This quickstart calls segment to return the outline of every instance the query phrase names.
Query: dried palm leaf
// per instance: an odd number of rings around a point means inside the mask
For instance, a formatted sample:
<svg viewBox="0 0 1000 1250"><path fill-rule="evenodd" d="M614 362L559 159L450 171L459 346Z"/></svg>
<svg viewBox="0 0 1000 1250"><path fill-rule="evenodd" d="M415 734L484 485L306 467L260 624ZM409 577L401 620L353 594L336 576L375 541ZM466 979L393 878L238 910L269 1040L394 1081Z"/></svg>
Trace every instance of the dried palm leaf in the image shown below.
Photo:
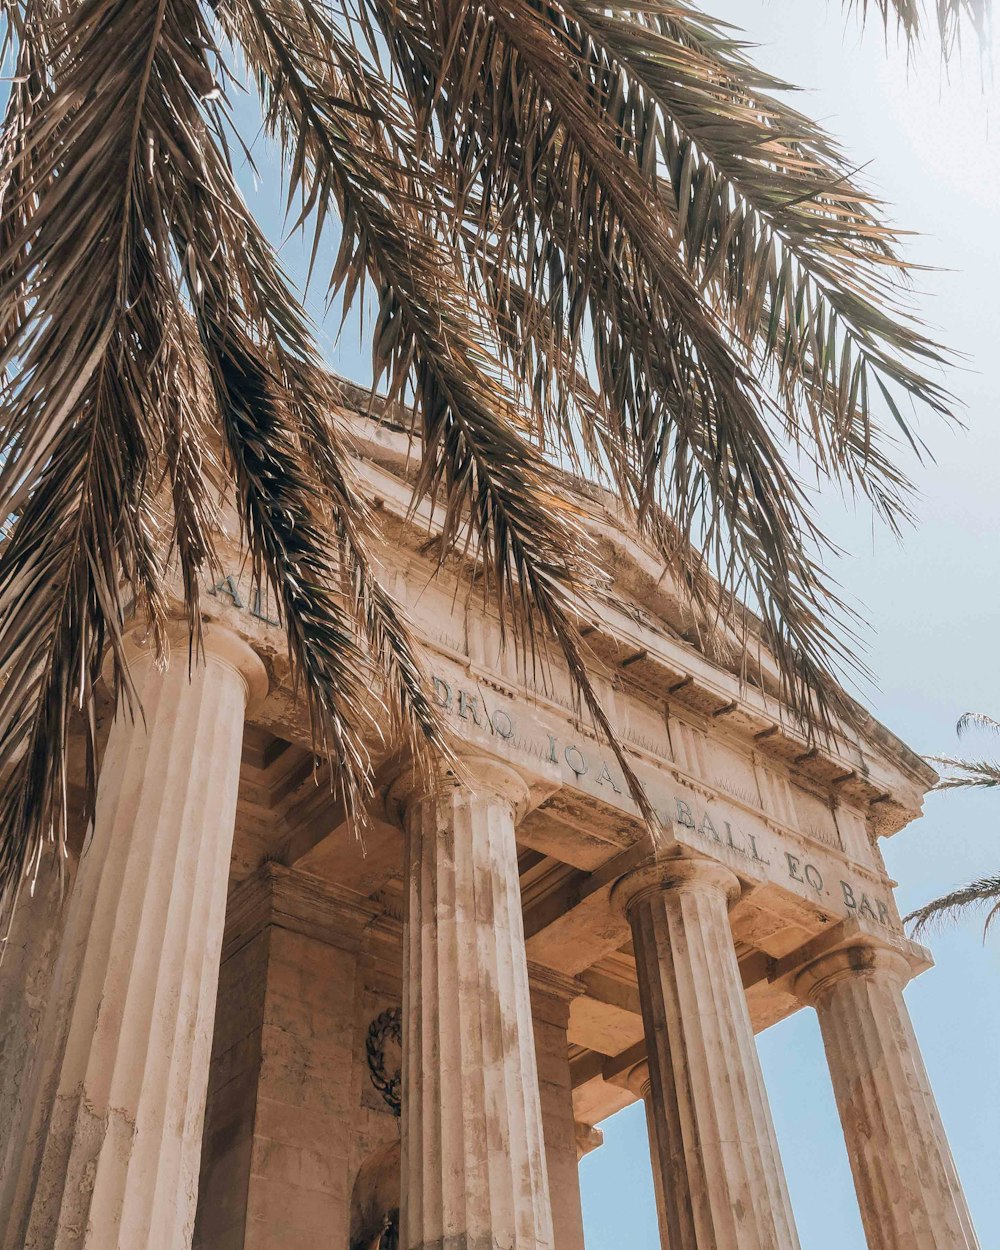
<svg viewBox="0 0 1000 1250"><path fill-rule="evenodd" d="M984 923L984 938L988 933L990 928L1000 911L1000 876L977 879L927 904L906 916L903 922L911 926L911 932L914 937L919 936L934 925L957 919L969 909L991 905Z"/></svg>
<svg viewBox="0 0 1000 1250"><path fill-rule="evenodd" d="M617 751L641 809L652 815L592 686L576 623L608 588L554 461L606 476L692 597L708 637L729 630L776 656L785 698L815 728L850 710L831 677L856 655L848 617L825 568L830 549L811 513L802 467L864 493L894 527L907 517L907 482L887 425L919 448L901 401L946 413L951 400L928 375L942 357L906 313L897 238L826 135L776 97L782 85L755 70L728 31L678 0L607 6L580 0L92 0L5 0L7 50L16 75L0 138L0 516L12 518L0 558L0 752L0 891L13 884L46 837L63 837L66 739L73 708L88 722L88 801L94 795L94 685L108 645L115 690L129 692L121 638L129 601L158 634L164 613L162 552L177 562L195 644L199 585L214 563L214 499L224 482L236 501L255 572L280 606L292 660L349 811L358 813L371 776L365 746L369 686L381 681L396 729L445 749L402 613L379 581L373 532L305 316L269 245L238 194L228 150L233 51L243 54L284 154L290 207L346 309L370 284L378 299L373 362L393 401L412 403L421 457L414 502L435 505L443 555L465 552L525 655L544 662L546 638L557 643L582 699ZM982 8L971 0L940 0L942 32ZM911 4L893 5L909 34L917 28Z"/></svg>
<svg viewBox="0 0 1000 1250"><path fill-rule="evenodd" d="M961 738L965 733L972 729L980 729L1000 734L1000 722L986 714L975 712L966 712L959 719L956 725L956 735Z"/></svg>

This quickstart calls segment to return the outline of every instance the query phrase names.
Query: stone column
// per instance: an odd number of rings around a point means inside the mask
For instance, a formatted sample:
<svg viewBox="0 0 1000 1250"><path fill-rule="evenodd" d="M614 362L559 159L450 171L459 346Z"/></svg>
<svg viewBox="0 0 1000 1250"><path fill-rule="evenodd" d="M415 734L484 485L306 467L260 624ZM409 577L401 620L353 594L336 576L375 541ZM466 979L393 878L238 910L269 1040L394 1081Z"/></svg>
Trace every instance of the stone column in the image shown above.
<svg viewBox="0 0 1000 1250"><path fill-rule="evenodd" d="M579 1171L579 1139L574 1115L572 1080L569 1061L568 1027L571 1001L585 990L582 982L541 966L529 965L529 980L532 1008L532 1023L534 1038L555 1250L585 1250ZM590 1129L594 1136L601 1137L600 1130Z"/></svg>
<svg viewBox="0 0 1000 1250"><path fill-rule="evenodd" d="M799 1247L728 920L728 905L739 896L739 881L726 867L709 861L678 859L650 864L618 882L613 895L624 908L632 927L650 1073L653 1165L659 1171L669 1246L676 1250L792 1250Z"/></svg>
<svg viewBox="0 0 1000 1250"><path fill-rule="evenodd" d="M658 1226L660 1238L661 1250L669 1250L668 1238L669 1234L664 1195L662 1170L658 1165L659 1154L656 1145L656 1127L652 1089L652 1080L648 1060L642 1060L629 1070L626 1077L627 1088L643 1102L645 1114Z"/></svg>
<svg viewBox="0 0 1000 1250"><path fill-rule="evenodd" d="M407 805L403 1001L404 1025L401 1250L552 1250L553 1236L532 1025L515 841L515 815L528 797L523 781L512 772L489 762L462 760L468 784L446 775L427 792L414 794Z"/></svg>
<svg viewBox="0 0 1000 1250"><path fill-rule="evenodd" d="M205 663L195 664L189 678L186 646L179 646L166 673L155 669L148 652L140 652L131 665L142 708L135 721L121 708L112 729L101 770L93 834L81 858L55 975L48 1025L65 1032L66 1042L56 1063L55 1099L47 1125L35 1117L34 1134L42 1144L40 1168L27 1180L31 1190L25 1247L36 1250L182 1250L191 1243L211 1037L239 779L245 708L249 697L267 689L263 664L248 646L225 628L205 627Z"/></svg>
<svg viewBox="0 0 1000 1250"><path fill-rule="evenodd" d="M51 1053L55 1040L44 1031L45 1007L51 999L51 985L77 861L71 854L63 860L54 845L43 852L33 881L23 880L10 917L0 917L4 930L0 944L0 1246L8 1220L14 1218L16 1176L24 1143L24 1122L40 1091L45 1056Z"/></svg>
<svg viewBox="0 0 1000 1250"><path fill-rule="evenodd" d="M979 1245L901 990L913 972L901 953L872 945L860 945L823 955L798 975L796 993L816 1007L870 1250L972 1250Z"/></svg>

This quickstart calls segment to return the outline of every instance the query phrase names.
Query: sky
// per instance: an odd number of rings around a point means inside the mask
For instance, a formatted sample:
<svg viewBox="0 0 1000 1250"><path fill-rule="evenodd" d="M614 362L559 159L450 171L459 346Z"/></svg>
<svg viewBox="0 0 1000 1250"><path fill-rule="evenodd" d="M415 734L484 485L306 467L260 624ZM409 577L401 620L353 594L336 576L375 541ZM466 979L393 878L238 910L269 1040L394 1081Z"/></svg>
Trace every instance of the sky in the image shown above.
<svg viewBox="0 0 1000 1250"><path fill-rule="evenodd" d="M984 81L977 53L970 45L945 76L933 49L910 59L872 24L865 34L834 0L708 0L705 8L741 26L756 45L759 64L808 89L795 102L837 136L868 182L890 204L893 220L914 234L906 255L929 270L918 275L918 309L938 338L965 358L946 380L963 404L964 430L928 418L919 426L935 460L911 468L919 490L920 524L899 543L832 498L820 500L821 520L849 555L836 568L838 580L870 625L867 658L878 684L863 695L877 717L920 753L956 754L955 721L967 709L1000 715L998 544L1000 529L1000 424L997 420L998 290L1000 283L1000 135L996 121L1000 94ZM927 938L937 964L908 987L907 1000L983 1248L1000 1246L1000 1062L1000 930L984 944L979 921L973 918ZM801 1242L807 1250L866 1250L815 1014L807 1008L758 1037L758 1044ZM1000 792L929 795L924 817L882 845L902 913L976 876L1000 872ZM580 1165L587 1250L656 1247L657 1233L645 1124L641 1107L634 1105L604 1123L605 1143ZM336 342L330 319L320 329L329 365L362 383L370 379L368 354L352 324ZM277 239L281 225L270 163L263 157L258 187L243 170L248 196ZM283 250L291 272L301 272L301 250L294 239ZM306 301L321 318L321 288Z"/></svg>

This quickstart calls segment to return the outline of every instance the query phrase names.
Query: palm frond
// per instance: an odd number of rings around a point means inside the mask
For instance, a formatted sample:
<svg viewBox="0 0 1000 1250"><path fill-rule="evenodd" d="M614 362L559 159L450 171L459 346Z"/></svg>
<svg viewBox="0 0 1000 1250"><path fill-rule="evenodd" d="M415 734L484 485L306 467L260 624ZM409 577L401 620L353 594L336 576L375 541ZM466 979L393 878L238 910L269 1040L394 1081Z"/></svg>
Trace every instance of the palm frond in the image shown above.
<svg viewBox="0 0 1000 1250"><path fill-rule="evenodd" d="M636 493L632 501L640 523L653 511L666 511L732 593L746 593L765 618L765 643L780 657L786 698L813 720L829 686L818 679L813 660L829 666L844 637L833 623L837 600L821 571L823 541L768 422L769 406L752 374L738 359L726 329L705 303L676 252L670 224L642 169L628 158L568 53L560 19L526 1L513 6L489 5L491 21L480 21L476 10L459 10L463 28L455 31L451 9L433 10L429 27L424 6L378 5L387 38L407 59L399 73L411 92L414 115L433 104L447 145L445 163L463 190L482 172L482 194L473 202L482 219L469 253L474 260L483 234L491 238L488 270L478 272L471 286L528 288L535 308L557 313L520 322L507 332L507 340L533 336L533 349L549 375L572 387L589 354L609 437L604 442L617 484ZM462 58L444 61L441 48L462 46ZM513 296L497 304L511 311L518 304Z"/></svg>
<svg viewBox="0 0 1000 1250"><path fill-rule="evenodd" d="M1000 722L986 714L975 712L966 712L959 719L956 725L956 735L961 738L965 733L972 729L981 729L1000 734Z"/></svg>
<svg viewBox="0 0 1000 1250"><path fill-rule="evenodd" d="M314 513L320 489L301 444L300 433L329 400L303 313L238 193L225 151L215 136L213 40L195 0L89 0L68 10L39 1L24 7L22 39L43 39L31 62L45 65L45 78L20 116L17 142L8 150L0 217L0 308L7 333L0 347L0 369L9 372L0 433L0 509L17 518L0 554L0 771L4 771L0 892L11 887L47 837L64 838L66 745L70 715L82 707L87 727L87 796L94 796L94 687L110 640L114 691L130 689L121 643L126 603L131 599L156 631L163 612L154 487L167 475L174 516L173 545L181 565L192 631L198 632L198 579L214 558L209 487L219 476L211 447L220 446L236 491L257 577L269 583L282 610L292 663L306 690L318 748L327 751L350 814L357 815L370 774L364 743L373 662L357 641L357 619L379 635L383 661L409 699L401 713L419 736L437 733L403 622L365 575L362 589L342 581L335 554ZM364 545L354 536L350 574L364 566Z"/></svg>
<svg viewBox="0 0 1000 1250"><path fill-rule="evenodd" d="M946 790L960 788L988 788L1000 786L1000 762L987 760L973 761L951 757L929 756L928 759L934 764L956 770L956 775L943 778L934 788L938 790Z"/></svg>
<svg viewBox="0 0 1000 1250"><path fill-rule="evenodd" d="M566 37L585 87L623 137L620 145L650 177L691 271L758 368L771 376L784 400L787 436L812 450L825 472L861 489L892 524L906 517L906 481L883 451L872 417L874 401L886 402L908 440L914 439L892 393L895 388L943 413L951 406L946 393L917 370L917 364L939 365L942 353L915 328L897 301L899 277L907 270L896 251L896 237L880 216L874 199L857 186L849 165L821 129L770 93L787 86L756 71L727 30L681 3L615 10L583 0L566 0Z"/></svg>
<svg viewBox="0 0 1000 1250"><path fill-rule="evenodd" d="M904 922L911 927L911 934L916 938L934 925L959 918L969 909L991 905L984 924L984 938L1000 911L1000 876L977 879L917 909L904 918Z"/></svg>
<svg viewBox="0 0 1000 1250"><path fill-rule="evenodd" d="M159 282L156 248L139 224L149 204L139 172L141 157L137 122L146 109L149 52L156 15L137 11L128 22L119 66L112 66L108 48L94 47L87 5L61 25L38 3L25 8L22 39L35 42L45 24L59 52L59 81L32 79L33 96L5 170L0 297L6 336L0 347L0 370L10 375L4 390L0 437L6 455L0 471L0 514L17 516L0 561L0 669L6 677L0 697L0 772L8 775L1 799L0 893L13 884L46 837L61 842L65 837L66 740L73 707L84 707L89 797L93 797L95 769L93 693L106 643L112 648L115 691L128 685L121 638L123 576L156 634L162 611L145 481L170 396L160 391L155 367L169 316ZM63 108L64 101L87 96L86 79L99 84L113 115L98 123L92 107ZM26 59L52 67L44 43Z"/></svg>
<svg viewBox="0 0 1000 1250"><path fill-rule="evenodd" d="M109 641L116 690L129 691L121 640L127 601L159 628L164 550L178 563L192 635L199 629L199 585L215 560L215 501L224 486L236 501L255 576L278 603L319 746L330 754L348 810L358 814L371 774L366 748L370 688L384 690L396 731L446 750L404 615L379 580L377 543L306 317L264 235L239 196L229 156L231 52L243 54L284 154L290 214L313 233L313 260L344 307L375 291L374 364L393 401L411 403L421 448L414 502L436 505L443 556L468 554L527 662L543 663L548 640L559 647L579 695L613 745L641 809L653 816L591 683L577 624L608 587L553 463L569 463L609 480L698 608L707 637L723 623L777 657L784 697L812 728L850 711L832 677L857 658L851 620L825 567L831 548L813 517L802 468L862 492L895 528L908 516L908 489L895 438L920 448L900 401L947 413L951 400L930 376L943 357L907 314L897 237L826 134L777 98L784 85L756 71L728 30L678 0L606 6L591 0L335 0L7 0L6 49L15 72L0 141L0 517L15 517L0 564L0 770L15 777L0 797L0 893L64 820L65 747L72 708L90 722L88 796L93 800L94 681ZM941 0L942 32L981 7L972 0ZM885 1L911 31L912 5ZM337 217L340 249L326 248Z"/></svg>
<svg viewBox="0 0 1000 1250"><path fill-rule="evenodd" d="M403 398L413 370L412 396L421 434L421 463L413 504L425 498L441 505L441 550L467 549L484 565L483 587L523 648L532 650L546 632L558 642L574 683L619 758L636 803L651 822L656 818L625 752L592 687L572 613L574 592L593 586L597 574L586 558L586 539L571 517L571 508L552 493L552 471L518 432L517 410L479 326L468 314L470 296L454 267L454 257L438 243L411 206L413 195L382 136L375 133L392 115L384 99L356 98L367 84L362 74L352 73L351 56L311 6L284 5L280 18L299 17L295 37L262 0L230 4L231 32L268 83L268 118L285 141L294 134L301 145L290 161L305 204L321 204L331 197L342 207L342 239L330 285L357 290L368 273L380 289L380 309L373 336L376 376L388 378L390 401ZM305 32L322 32L324 44L308 58L289 51L311 47ZM355 89L351 107L345 106L346 87Z"/></svg>
<svg viewBox="0 0 1000 1250"><path fill-rule="evenodd" d="M947 57L960 43L965 26L971 27L981 48L988 46L992 5L991 0L933 0L930 6L942 52ZM844 0L845 8L859 11L862 20L866 20L870 9L876 10L887 33L893 25L911 44L924 37L929 18L923 0Z"/></svg>

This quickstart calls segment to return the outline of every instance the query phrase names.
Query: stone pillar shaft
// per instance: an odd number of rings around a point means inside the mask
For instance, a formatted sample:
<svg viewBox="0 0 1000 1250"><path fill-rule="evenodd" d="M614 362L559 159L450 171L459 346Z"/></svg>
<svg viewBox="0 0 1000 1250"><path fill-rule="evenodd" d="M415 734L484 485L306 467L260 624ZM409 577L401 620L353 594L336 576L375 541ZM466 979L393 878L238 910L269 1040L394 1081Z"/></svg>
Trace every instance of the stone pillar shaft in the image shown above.
<svg viewBox="0 0 1000 1250"><path fill-rule="evenodd" d="M551 1207L555 1250L585 1250L579 1171L580 1125L575 1125L568 1036L570 1001L585 989L582 983L546 969L529 966L533 1029L545 1150L547 1176ZM600 1130L590 1129L590 1135L600 1140Z"/></svg>
<svg viewBox="0 0 1000 1250"><path fill-rule="evenodd" d="M446 780L435 793L411 801L407 814L406 905L404 928L404 985L401 1248L409 1250L551 1250L553 1241L514 834L515 798L510 776L488 773L484 765L470 788Z"/></svg>
<svg viewBox="0 0 1000 1250"><path fill-rule="evenodd" d="M663 1173L659 1163L659 1155L656 1143L656 1119L649 1064L644 1059L629 1071L627 1079L627 1087L642 1100L645 1112L648 1146L650 1155L653 1185L661 1250L669 1250L669 1229L663 1184Z"/></svg>
<svg viewBox="0 0 1000 1250"><path fill-rule="evenodd" d="M912 973L907 960L895 952L863 945L823 956L798 976L797 990L817 1011L870 1250L974 1250L978 1242L901 990Z"/></svg>
<svg viewBox="0 0 1000 1250"><path fill-rule="evenodd" d="M46 1004L51 1001L52 980L76 866L75 858L62 859L54 846L43 853L33 882L23 881L10 918L0 917L0 925L9 922L0 950L0 1246L4 1245L8 1227L16 1228L15 1240L22 1238L23 1204L16 1197L20 1168L29 1140L28 1123L36 1100L47 1104L46 1061L56 1048L57 1040L45 1031Z"/></svg>
<svg viewBox="0 0 1000 1250"><path fill-rule="evenodd" d="M132 665L143 713L134 720L121 709L112 729L101 772L93 834L80 863L55 976L52 1008L64 1016L66 1042L57 1066L56 1097L47 1126L36 1126L45 1142L31 1204L25 1246L35 1250L182 1250L191 1243L210 1046L239 778L245 708L251 686L266 683L263 667L250 648L229 632L209 626L205 636L206 659L189 674L186 654L179 654L164 674L143 653Z"/></svg>
<svg viewBox="0 0 1000 1250"><path fill-rule="evenodd" d="M628 877L616 887L631 922L650 1069L653 1167L659 1169L663 1209L670 1250L794 1250L799 1246L727 916L728 901L738 893L738 880L726 868L702 860L665 861Z"/></svg>

